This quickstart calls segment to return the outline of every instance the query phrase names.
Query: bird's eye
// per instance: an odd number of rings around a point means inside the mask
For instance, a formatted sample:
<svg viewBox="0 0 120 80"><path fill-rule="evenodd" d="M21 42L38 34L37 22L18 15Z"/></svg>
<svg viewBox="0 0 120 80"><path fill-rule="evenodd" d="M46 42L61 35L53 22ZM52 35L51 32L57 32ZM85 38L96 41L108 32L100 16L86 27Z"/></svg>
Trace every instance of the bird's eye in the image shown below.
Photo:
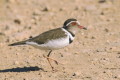
<svg viewBox="0 0 120 80"><path fill-rule="evenodd" d="M72 24L73 26L77 24L78 23L74 22Z"/></svg>

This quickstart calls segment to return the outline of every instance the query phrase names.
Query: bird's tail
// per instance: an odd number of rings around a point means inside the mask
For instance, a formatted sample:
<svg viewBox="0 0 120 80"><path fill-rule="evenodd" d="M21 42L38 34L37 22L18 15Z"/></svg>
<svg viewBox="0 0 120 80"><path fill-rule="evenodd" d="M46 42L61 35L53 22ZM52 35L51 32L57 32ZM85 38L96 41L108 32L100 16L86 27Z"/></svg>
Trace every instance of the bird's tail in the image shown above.
<svg viewBox="0 0 120 80"><path fill-rule="evenodd" d="M25 45L26 43L26 41L21 41L19 42L13 43L8 45L8 46L12 46L21 45Z"/></svg>

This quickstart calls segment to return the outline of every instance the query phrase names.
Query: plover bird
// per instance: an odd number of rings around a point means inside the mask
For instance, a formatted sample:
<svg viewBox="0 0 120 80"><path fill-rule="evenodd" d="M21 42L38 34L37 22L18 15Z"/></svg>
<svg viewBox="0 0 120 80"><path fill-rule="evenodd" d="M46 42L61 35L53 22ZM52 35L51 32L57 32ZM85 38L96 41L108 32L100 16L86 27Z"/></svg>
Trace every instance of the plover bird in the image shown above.
<svg viewBox="0 0 120 80"><path fill-rule="evenodd" d="M77 19L71 18L69 19L68 19L64 22L63 27L58 28L47 31L35 37L31 38L27 40L22 41L11 44L9 46L24 45L30 45L36 48L42 49L45 50L50 50L47 56L46 57L53 71L54 69L55 68L51 65L50 60L54 60L57 64L58 63L57 61L51 58L49 58L52 51L53 50L62 48L68 45L73 42L75 35L79 30L79 29L83 29L87 30L87 28L80 25L79 21L75 20Z"/></svg>

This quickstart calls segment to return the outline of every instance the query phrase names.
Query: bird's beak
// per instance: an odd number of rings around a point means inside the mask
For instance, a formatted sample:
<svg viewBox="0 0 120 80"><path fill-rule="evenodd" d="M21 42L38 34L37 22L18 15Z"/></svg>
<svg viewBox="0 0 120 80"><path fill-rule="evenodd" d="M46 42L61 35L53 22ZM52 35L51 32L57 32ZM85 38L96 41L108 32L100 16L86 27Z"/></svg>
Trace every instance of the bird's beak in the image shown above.
<svg viewBox="0 0 120 80"><path fill-rule="evenodd" d="M87 30L87 28L85 27L82 29Z"/></svg>
<svg viewBox="0 0 120 80"><path fill-rule="evenodd" d="M79 25L81 26L77 26L81 29L87 30L87 28L83 26Z"/></svg>

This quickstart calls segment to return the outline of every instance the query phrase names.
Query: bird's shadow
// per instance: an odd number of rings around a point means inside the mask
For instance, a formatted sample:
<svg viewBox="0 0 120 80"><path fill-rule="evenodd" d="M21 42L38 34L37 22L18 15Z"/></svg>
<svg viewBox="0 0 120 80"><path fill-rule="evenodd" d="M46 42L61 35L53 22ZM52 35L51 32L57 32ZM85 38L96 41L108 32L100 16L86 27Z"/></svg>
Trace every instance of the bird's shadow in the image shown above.
<svg viewBox="0 0 120 80"><path fill-rule="evenodd" d="M0 73L5 72L24 72L35 71L39 71L40 70L45 71L43 69L36 66L34 67L21 67L20 69L20 67L8 69L0 70Z"/></svg>

